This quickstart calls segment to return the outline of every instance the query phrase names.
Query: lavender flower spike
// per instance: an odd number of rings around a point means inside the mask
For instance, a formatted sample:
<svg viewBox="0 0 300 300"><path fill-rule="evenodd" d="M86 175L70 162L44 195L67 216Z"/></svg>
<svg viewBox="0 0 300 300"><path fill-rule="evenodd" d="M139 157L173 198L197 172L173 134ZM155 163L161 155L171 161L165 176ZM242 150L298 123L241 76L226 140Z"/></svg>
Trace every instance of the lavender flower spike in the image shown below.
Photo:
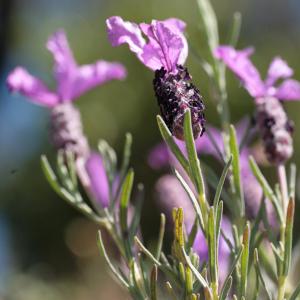
<svg viewBox="0 0 300 300"><path fill-rule="evenodd" d="M188 45L183 33L186 25L182 20L172 18L162 21L153 20L151 24L126 22L120 16L114 16L107 19L108 36L110 41L113 46L118 46L124 43L128 44L131 51L135 53L139 60L147 67L156 72L153 82L155 93L162 116L173 135L182 140L183 138L183 119L185 111L190 108L192 115L192 121L193 133L195 138L203 134L205 121L203 112L205 108L199 90L195 87L191 81L191 77L184 65L188 54Z"/></svg>
<svg viewBox="0 0 300 300"><path fill-rule="evenodd" d="M82 183L97 201L105 208L108 204L108 181L100 155L92 152L83 131L80 113L71 102L79 97L84 93L97 86L114 79L124 79L126 76L126 71L122 64L116 63L112 63L100 60L93 64L89 65L78 66L74 58L65 34L63 30L59 30L48 39L47 48L52 54L54 58L54 75L57 85L56 91L50 91L41 80L29 74L27 70L21 67L17 67L8 75L7 82L8 88L13 92L18 92L27 97L31 101L37 104L50 108L51 118L50 134L53 145L59 150L71 151L76 156L76 166L78 175Z"/></svg>
<svg viewBox="0 0 300 300"><path fill-rule="evenodd" d="M286 62L279 57L274 58L268 70L267 78L263 82L256 68L251 62L249 57L253 53L253 49L249 48L244 50L237 50L229 46L220 46L215 51L215 56L220 59L235 73L251 96L254 98L257 106L257 125L264 141L265 151L269 162L276 165L282 164L292 156L293 152L293 143L292 136L293 128L292 123L288 118L280 101L287 101L300 100L300 82L289 78L293 75L293 70L288 66ZM280 84L276 84L280 78L284 81Z"/></svg>

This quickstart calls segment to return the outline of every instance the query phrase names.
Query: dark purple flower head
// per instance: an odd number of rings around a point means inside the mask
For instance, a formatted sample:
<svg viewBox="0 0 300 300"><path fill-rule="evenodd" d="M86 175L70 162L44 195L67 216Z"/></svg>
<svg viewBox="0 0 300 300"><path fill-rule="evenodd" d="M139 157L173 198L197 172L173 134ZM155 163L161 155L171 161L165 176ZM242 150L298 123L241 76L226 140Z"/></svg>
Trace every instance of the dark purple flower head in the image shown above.
<svg viewBox="0 0 300 300"><path fill-rule="evenodd" d="M183 33L186 25L183 21L174 18L161 21L154 20L149 24L142 23L138 24L125 21L120 16L114 16L107 19L108 36L113 46L118 46L124 43L128 44L131 51L135 53L139 60L146 66L155 72L155 77L153 81L154 90L163 119L173 135L179 139L183 139L183 122L184 114L188 108L191 109L193 134L195 138L203 134L205 120L203 112L205 108L199 90L195 87L191 81L191 77L187 69L183 65L186 60L188 52L188 47L186 39Z"/></svg>
<svg viewBox="0 0 300 300"><path fill-rule="evenodd" d="M10 90L14 92L18 92L28 97L33 102L50 108L62 103L70 102L89 90L95 87L113 79L124 79L126 75L126 70L120 63L112 63L101 60L93 64L89 65L78 66L69 47L67 39L63 30L59 30L50 37L47 43L47 49L53 54L54 60L54 75L57 83L57 87L56 91L50 91L41 80L29 74L27 70L22 67L15 68L9 75L7 79L7 84Z"/></svg>
<svg viewBox="0 0 300 300"><path fill-rule="evenodd" d="M235 49L230 46L220 46L215 51L215 56L223 61L238 77L242 82L244 86L249 93L255 100L257 107L257 125L262 137L266 154L270 163L277 165L282 164L290 158L293 154L292 123L288 118L280 101L300 100L300 82L289 78L293 75L293 70L288 66L286 62L279 57L274 58L270 65L265 81L262 80L257 70L249 58L253 51L252 47L240 51ZM277 84L279 79L283 79L283 83Z"/></svg>

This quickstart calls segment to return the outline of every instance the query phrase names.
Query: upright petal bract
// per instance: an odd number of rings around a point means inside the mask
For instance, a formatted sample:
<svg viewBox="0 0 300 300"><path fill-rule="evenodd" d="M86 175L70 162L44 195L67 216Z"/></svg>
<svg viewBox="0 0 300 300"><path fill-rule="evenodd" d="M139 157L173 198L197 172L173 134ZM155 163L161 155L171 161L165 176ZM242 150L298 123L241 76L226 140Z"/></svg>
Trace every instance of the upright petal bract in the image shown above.
<svg viewBox="0 0 300 300"><path fill-rule="evenodd" d="M112 63L104 61L99 61L94 64L84 65L78 68L76 72L76 79L72 84L71 95L71 99L79 97L82 94L95 87L111 80L116 79L121 80L125 78L127 74L126 70L124 66L118 63Z"/></svg>
<svg viewBox="0 0 300 300"><path fill-rule="evenodd" d="M143 48L146 43L142 35L142 33L138 25L132 22L124 21L120 16L114 16L107 19L106 23L108 31L108 37L113 47L118 46L124 43L128 44L131 51L137 54L141 53Z"/></svg>
<svg viewBox="0 0 300 300"><path fill-rule="evenodd" d="M186 40L183 33L186 24L182 21L177 19L168 19L164 21L160 21L154 20L149 24L142 23L138 26L136 23L126 22L120 17L115 16L109 18L106 22L108 29L108 36L110 41L113 46L117 46L124 43L128 44L131 51L135 53L141 62L152 70L157 70L163 67L169 72L175 71L176 65L184 63L187 56L188 48ZM143 37L142 33L149 38L147 43Z"/></svg>
<svg viewBox="0 0 300 300"><path fill-rule="evenodd" d="M57 82L57 92L62 102L68 100L72 100L72 92L73 84L76 78L77 65L75 61L71 50L69 46L65 32L63 30L59 30L49 37L47 44L47 48L53 55L55 64L54 65L54 72Z"/></svg>
<svg viewBox="0 0 300 300"><path fill-rule="evenodd" d="M278 87L276 91L275 96L280 100L287 101L300 100L300 82L292 79L287 79L280 85Z"/></svg>
<svg viewBox="0 0 300 300"><path fill-rule="evenodd" d="M253 53L253 48L249 48L239 51L230 46L220 46L215 50L215 54L216 58L221 59L227 66L229 68L239 77L242 82L244 86L248 91L252 97L259 97L265 95L265 86L257 70L248 57Z"/></svg>
<svg viewBox="0 0 300 300"><path fill-rule="evenodd" d="M271 63L268 72L267 77L265 81L265 84L269 87L274 85L278 79L284 78L288 78L292 76L293 74L293 70L289 67L287 63L279 57L275 57Z"/></svg>
<svg viewBox="0 0 300 300"><path fill-rule="evenodd" d="M48 90L48 89L42 81L28 73L25 69L21 67L17 67L11 72L7 78L7 84L10 91L14 92L18 92L23 95L29 98L33 102L40 105L44 106L51 107L55 106L59 101L57 95Z"/></svg>

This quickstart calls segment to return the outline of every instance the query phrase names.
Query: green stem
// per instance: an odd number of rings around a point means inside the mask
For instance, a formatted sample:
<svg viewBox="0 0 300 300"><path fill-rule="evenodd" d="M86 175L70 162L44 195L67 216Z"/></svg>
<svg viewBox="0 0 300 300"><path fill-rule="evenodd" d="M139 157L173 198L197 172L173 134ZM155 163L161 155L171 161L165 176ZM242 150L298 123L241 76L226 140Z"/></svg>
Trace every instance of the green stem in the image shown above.
<svg viewBox="0 0 300 300"><path fill-rule="evenodd" d="M278 280L278 295L277 300L284 300L285 292L286 280L286 276L280 276Z"/></svg>

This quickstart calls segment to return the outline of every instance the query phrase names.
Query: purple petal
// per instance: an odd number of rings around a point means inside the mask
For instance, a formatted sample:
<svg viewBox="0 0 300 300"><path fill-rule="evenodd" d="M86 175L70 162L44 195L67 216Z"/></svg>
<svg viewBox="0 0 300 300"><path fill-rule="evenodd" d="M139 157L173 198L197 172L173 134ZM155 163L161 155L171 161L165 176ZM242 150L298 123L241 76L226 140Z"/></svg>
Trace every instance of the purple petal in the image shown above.
<svg viewBox="0 0 300 300"><path fill-rule="evenodd" d="M17 67L8 75L7 82L8 87L10 91L14 92L18 92L23 95L29 98L33 102L37 104L49 107L55 106L58 102L58 98L56 94L48 90L48 89L41 80L29 74L25 69L21 67Z"/></svg>
<svg viewBox="0 0 300 300"><path fill-rule="evenodd" d="M143 53L141 54L141 58L145 65L154 70L158 69L163 66L167 70L171 72L175 70L177 64L182 64L185 62L187 55L187 44L185 39L183 35L179 29L175 24L175 20L158 21L154 20L150 25L145 24L141 24L141 27L145 35L149 38L149 42L143 49Z"/></svg>
<svg viewBox="0 0 300 300"><path fill-rule="evenodd" d="M57 31L57 32L50 36L47 43L47 48L53 55L55 63L54 67L54 71L58 86L58 94L60 95L61 101L68 101L72 99L72 95L73 83L76 78L77 65L75 61L71 50L69 46L65 32L62 30Z"/></svg>
<svg viewBox="0 0 300 300"><path fill-rule="evenodd" d="M137 24L129 22L125 22L121 17L111 17L106 21L108 29L108 33L109 39L113 46L117 46L126 42L129 46L131 51L135 53L142 63L151 69L156 70L162 67L166 68L169 71L174 71L177 64L183 64L186 60L188 49L187 42L183 34L185 23L177 19L168 19L164 21L157 21L155 20L150 24L141 23L139 28ZM148 38L149 40L147 44L141 33L143 32Z"/></svg>
<svg viewBox="0 0 300 300"><path fill-rule="evenodd" d="M140 54L146 42L145 41L142 35L142 33L138 25L132 22L124 21L120 16L114 16L107 19L106 23L108 31L108 37L113 47L118 46L124 43L128 44L131 51L137 54Z"/></svg>
<svg viewBox="0 0 300 300"><path fill-rule="evenodd" d="M77 98L82 94L95 87L104 83L112 80L117 79L121 80L125 78L127 74L125 67L121 64L117 63L112 63L104 61L99 61L94 64L86 65L79 67L77 71L76 78L72 84L71 99Z"/></svg>
<svg viewBox="0 0 300 300"><path fill-rule="evenodd" d="M103 207L107 207L109 204L109 185L108 180L103 162L101 156L96 153L92 153L87 160L85 165L86 169L90 182L90 186L92 195L99 204Z"/></svg>
<svg viewBox="0 0 300 300"><path fill-rule="evenodd" d="M265 90L265 86L257 70L248 57L253 53L253 48L249 48L239 51L230 46L221 46L216 49L214 54L216 58L221 59L227 66L229 68L237 75L242 82L245 87L252 97L257 97L264 96L266 92Z"/></svg>
<svg viewBox="0 0 300 300"><path fill-rule="evenodd" d="M279 99L285 101L291 101L300 100L300 82L292 79L287 79L278 87L275 93L275 96Z"/></svg>
<svg viewBox="0 0 300 300"><path fill-rule="evenodd" d="M292 76L293 74L293 70L289 67L287 63L279 57L275 57L271 63L268 71L267 78L265 82L265 84L269 87L273 86L278 79L284 78L288 78Z"/></svg>

